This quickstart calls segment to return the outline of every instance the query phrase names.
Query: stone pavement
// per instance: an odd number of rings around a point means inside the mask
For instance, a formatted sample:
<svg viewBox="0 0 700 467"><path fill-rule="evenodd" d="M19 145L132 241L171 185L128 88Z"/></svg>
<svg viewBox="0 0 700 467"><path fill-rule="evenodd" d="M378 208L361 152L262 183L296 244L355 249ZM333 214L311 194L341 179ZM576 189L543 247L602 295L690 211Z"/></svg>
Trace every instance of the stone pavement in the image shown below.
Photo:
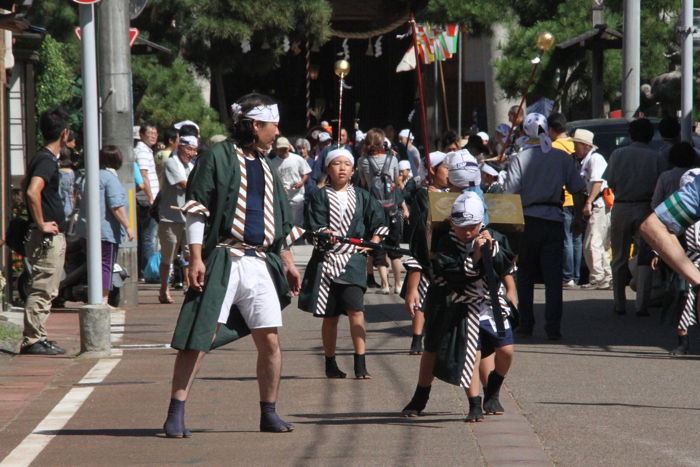
<svg viewBox="0 0 700 467"><path fill-rule="evenodd" d="M16 357L0 362L0 465L18 445L23 456L44 444L33 465L164 465L187 464L216 465L421 465L437 463L452 465L700 465L700 446L694 442L695 420L700 408L696 356L671 360L666 351L676 342L671 328L659 326L655 317L613 316L610 310L611 291L566 291L564 341L554 343L544 340L543 330L537 328L534 337L516 343L516 358L503 395L507 413L473 425L463 423L467 401L461 389L436 381L425 416L407 420L396 415L412 395L420 357L408 356L410 324L396 295L367 294L368 368L375 379L367 381L325 379L320 338L320 320L291 306L284 312L285 326L280 332L284 356L279 412L297 426L293 434L259 434L254 347L249 337L213 352L205 360L187 405L187 421L195 436L186 440L163 439L161 428L168 402L170 379L175 352L167 347L178 312L178 305L158 305L156 286L143 285L140 306L126 311L126 323L113 325L115 357L98 361L63 357ZM53 338L77 352L77 312L53 313L49 325ZM352 376L352 348L346 321L340 321L338 343L339 365ZM52 426L63 416L66 397L90 390L71 418ZM94 367L106 363L112 369L100 380ZM541 303L541 289L535 295Z"/></svg>

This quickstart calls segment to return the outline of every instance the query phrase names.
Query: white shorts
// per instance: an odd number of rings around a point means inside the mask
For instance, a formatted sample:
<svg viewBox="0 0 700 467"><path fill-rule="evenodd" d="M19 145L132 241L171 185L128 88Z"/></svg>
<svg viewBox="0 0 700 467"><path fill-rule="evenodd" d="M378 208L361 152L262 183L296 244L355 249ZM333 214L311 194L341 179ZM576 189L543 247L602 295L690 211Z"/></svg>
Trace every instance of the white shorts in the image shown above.
<svg viewBox="0 0 700 467"><path fill-rule="evenodd" d="M226 294L223 301L218 321L220 323L226 323L229 317L230 310L233 305L237 306L249 329L282 327L281 308L276 290L267 266L266 262L263 258L250 256L231 257L232 262Z"/></svg>

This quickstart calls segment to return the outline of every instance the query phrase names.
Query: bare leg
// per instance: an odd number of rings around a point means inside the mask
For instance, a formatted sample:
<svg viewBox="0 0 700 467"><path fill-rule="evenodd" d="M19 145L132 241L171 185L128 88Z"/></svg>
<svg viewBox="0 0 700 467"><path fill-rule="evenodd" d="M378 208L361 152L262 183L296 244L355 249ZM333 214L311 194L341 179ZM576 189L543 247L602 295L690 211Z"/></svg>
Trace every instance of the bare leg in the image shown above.
<svg viewBox="0 0 700 467"><path fill-rule="evenodd" d="M401 267L402 269L401 258L391 259L391 263L394 281L394 286L395 290L400 291L401 285Z"/></svg>
<svg viewBox="0 0 700 467"><path fill-rule="evenodd" d="M418 385L423 387L430 386L434 378L433 373L433 369L435 364L436 356L435 352L424 351L421 357L419 372Z"/></svg>
<svg viewBox="0 0 700 467"><path fill-rule="evenodd" d="M278 337L277 328L262 328L250 330L258 352L257 367L257 376L261 402L276 402L278 394L281 370L281 360L282 360Z"/></svg>
<svg viewBox="0 0 700 467"><path fill-rule="evenodd" d="M482 357L480 363L479 368L479 372L480 378L484 385L487 384L489 375L495 368L495 364L496 354L495 352L490 354L490 355L486 357Z"/></svg>
<svg viewBox="0 0 700 467"><path fill-rule="evenodd" d="M331 357L335 356L337 339L337 328L339 319L339 315L334 317L324 317L322 320L322 339L324 350L324 355L327 357Z"/></svg>
<svg viewBox="0 0 700 467"><path fill-rule="evenodd" d="M424 312L416 310L414 318L412 320L412 335L422 335L423 331L425 320Z"/></svg>
<svg viewBox="0 0 700 467"><path fill-rule="evenodd" d="M514 346L511 344L496 349L495 354L495 369L498 374L505 377L507 374L512 363L513 358L514 354Z"/></svg>
<svg viewBox="0 0 700 467"><path fill-rule="evenodd" d="M349 318L351 337L353 342L353 346L356 354L364 354L366 351L366 333L364 315L363 311L348 311L347 313Z"/></svg>
<svg viewBox="0 0 700 467"><path fill-rule="evenodd" d="M465 391L468 397L472 397L479 396L480 392L480 387L479 368L481 357L481 352L477 350L475 364L471 382L469 387Z"/></svg>
<svg viewBox="0 0 700 467"><path fill-rule="evenodd" d="M161 301L165 299L170 299L170 295L168 282L170 274L170 264L162 262L159 267L160 281L160 297Z"/></svg>
<svg viewBox="0 0 700 467"><path fill-rule="evenodd" d="M183 401L187 399L190 390L206 352L195 350L180 350L177 355L175 362L172 381L171 398Z"/></svg>
<svg viewBox="0 0 700 467"><path fill-rule="evenodd" d="M377 266L380 276L380 285L382 289L387 289L389 288L388 275L388 268L385 266Z"/></svg>

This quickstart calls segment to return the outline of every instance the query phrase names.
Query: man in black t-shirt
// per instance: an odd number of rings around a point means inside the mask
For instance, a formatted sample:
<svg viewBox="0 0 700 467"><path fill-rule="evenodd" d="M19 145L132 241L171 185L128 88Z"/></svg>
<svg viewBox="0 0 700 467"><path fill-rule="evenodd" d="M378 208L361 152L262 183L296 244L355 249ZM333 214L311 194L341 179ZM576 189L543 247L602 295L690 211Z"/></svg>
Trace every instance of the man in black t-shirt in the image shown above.
<svg viewBox="0 0 700 467"><path fill-rule="evenodd" d="M61 107L44 112L40 118L40 128L46 144L29 163L24 188L24 193L32 226L25 244L25 251L32 268L32 283L29 295L25 304L24 337L20 350L20 354L31 354L54 355L66 353L55 342L47 340L45 325L51 309L51 303L58 293L65 253L65 219L62 200L59 194L59 174L58 159L62 147L66 145L70 131L68 128L69 116Z"/></svg>

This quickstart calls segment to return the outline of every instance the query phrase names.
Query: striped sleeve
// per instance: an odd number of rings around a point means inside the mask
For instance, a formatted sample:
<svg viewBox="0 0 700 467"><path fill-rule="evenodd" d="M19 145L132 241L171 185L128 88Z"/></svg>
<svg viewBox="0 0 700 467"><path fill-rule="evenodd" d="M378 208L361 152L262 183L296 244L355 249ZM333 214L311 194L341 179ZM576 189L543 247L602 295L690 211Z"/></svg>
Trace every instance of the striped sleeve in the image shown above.
<svg viewBox="0 0 700 467"><path fill-rule="evenodd" d="M201 214L206 217L210 217L210 211L202 204L194 200L188 200L185 204L181 209L185 214Z"/></svg>
<svg viewBox="0 0 700 467"><path fill-rule="evenodd" d="M408 257L403 263L404 268L408 271L422 271L423 269L419 262L414 258L412 257Z"/></svg>
<svg viewBox="0 0 700 467"><path fill-rule="evenodd" d="M700 205L699 189L700 180L696 179L692 183L688 183L682 188L674 193L655 209L656 214L669 230L678 235L700 219L698 212Z"/></svg>

